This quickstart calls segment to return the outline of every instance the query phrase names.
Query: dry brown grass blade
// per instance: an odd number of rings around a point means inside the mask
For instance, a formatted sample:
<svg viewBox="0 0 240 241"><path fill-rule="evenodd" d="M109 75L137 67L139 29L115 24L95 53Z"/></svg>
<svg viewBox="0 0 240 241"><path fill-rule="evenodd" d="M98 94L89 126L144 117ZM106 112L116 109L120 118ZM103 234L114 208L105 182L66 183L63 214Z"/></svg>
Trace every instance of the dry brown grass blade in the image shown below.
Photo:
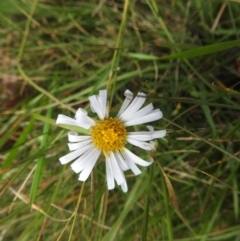
<svg viewBox="0 0 240 241"><path fill-rule="evenodd" d="M174 189L169 178L165 172L164 171L159 161L156 161L156 162L160 169L162 173L165 180L165 181L169 196L174 207L176 212L179 217L189 229L192 233L196 235L195 231L191 228L188 222L182 214L179 208L177 200Z"/></svg>
<svg viewBox="0 0 240 241"><path fill-rule="evenodd" d="M240 191L234 188L228 184L222 181L218 178L204 171L194 168L194 170L195 170L202 173L207 176L211 178L212 179L213 179L218 182L219 182L225 186L226 186L232 190L233 191L238 193L239 195L240 193Z"/></svg>
<svg viewBox="0 0 240 241"><path fill-rule="evenodd" d="M31 208L41 213L46 216L55 221L61 222L65 222L70 221L68 220L72 218L71 217L67 219L58 219L53 217L48 214L39 206L35 204L33 204L32 203ZM24 194L20 192L15 191L12 187L9 187L9 189L16 197L22 201L27 204L29 203L29 198Z"/></svg>

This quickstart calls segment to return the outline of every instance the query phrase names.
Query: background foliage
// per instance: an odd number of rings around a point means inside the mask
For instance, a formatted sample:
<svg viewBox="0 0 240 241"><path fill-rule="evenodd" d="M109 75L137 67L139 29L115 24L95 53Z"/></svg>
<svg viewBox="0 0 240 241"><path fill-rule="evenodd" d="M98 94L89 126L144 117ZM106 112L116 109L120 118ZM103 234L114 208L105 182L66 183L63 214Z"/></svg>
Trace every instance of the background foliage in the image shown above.
<svg viewBox="0 0 240 241"><path fill-rule="evenodd" d="M0 79L1 83L0 154L0 240L45 240L120 240L159 240L198 241L240 240L239 203L240 121L240 58L239 53L240 37L240 1L206 0L127 0L123 1L69 0L9 0L0 2ZM148 95L148 100L163 111L165 118L153 123L155 129L167 129L168 134L164 140L159 140L154 164L137 177L130 172L126 173L129 191L126 195L119 188L108 192L106 187L104 158L101 158L94 170L94 192L92 192L90 178L84 183L79 182L69 166L61 166L58 159L67 153L67 130L55 126L55 119L59 113L74 117L74 112L79 106L89 111L88 96L95 94L102 88L108 88L111 101L111 114L114 115L121 105L124 91L128 88L134 92L143 91ZM131 148L141 157L147 159L149 154Z"/></svg>

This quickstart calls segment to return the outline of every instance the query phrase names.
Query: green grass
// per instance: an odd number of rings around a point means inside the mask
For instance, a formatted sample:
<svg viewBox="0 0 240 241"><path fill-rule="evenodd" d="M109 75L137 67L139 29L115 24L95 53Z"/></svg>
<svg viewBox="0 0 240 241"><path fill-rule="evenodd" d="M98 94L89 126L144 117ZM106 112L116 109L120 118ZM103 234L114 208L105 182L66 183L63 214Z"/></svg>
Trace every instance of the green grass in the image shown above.
<svg viewBox="0 0 240 241"><path fill-rule="evenodd" d="M1 103L0 136L0 240L14 240L22 241L41 240L48 241L57 240L130 241L134 240L185 241L240 241L239 193L240 173L240 55L240 2L219 0L205 1L198 0L188 1L181 0L111 1L9 0L0 2L0 99ZM125 195L118 187L113 191L107 191L104 160L102 156L94 169L94 192L90 178L84 183L78 181L78 175L72 172L69 165L62 166L58 159L69 152L67 145L67 132L70 126L56 126L55 121L59 113L73 117L76 108L83 107L95 118L89 107L88 97L105 88L109 90L108 94L111 105L111 116L116 114L124 98L123 93L127 88L136 93L141 90L148 95L147 102L162 110L164 118L151 124L157 129L167 129L166 140L158 140L157 153L147 153L131 146L132 151L146 160L150 154L154 156L155 162L139 176L134 176L130 171L126 173L129 190ZM74 128L81 133L87 133L81 128ZM137 126L135 130L142 130L145 126Z"/></svg>

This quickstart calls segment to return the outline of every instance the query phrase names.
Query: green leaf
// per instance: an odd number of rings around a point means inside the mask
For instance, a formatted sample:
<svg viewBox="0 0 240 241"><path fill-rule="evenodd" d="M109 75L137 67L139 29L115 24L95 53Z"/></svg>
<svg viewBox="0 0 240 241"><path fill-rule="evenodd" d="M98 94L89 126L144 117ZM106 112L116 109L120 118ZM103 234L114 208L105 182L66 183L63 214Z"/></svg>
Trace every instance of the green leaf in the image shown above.
<svg viewBox="0 0 240 241"><path fill-rule="evenodd" d="M147 239L148 223L149 215L149 211L150 197L151 189L153 182L154 167L155 166L151 165L150 170L150 176L148 182L147 192L146 197L146 203L144 212L142 228L142 241L146 241Z"/></svg>
<svg viewBox="0 0 240 241"><path fill-rule="evenodd" d="M43 156L39 157L34 175L33 181L31 187L30 194L30 198L29 205L31 206L33 203L36 196L41 179L43 171L45 160L45 155L41 155ZM50 125L49 123L45 123L43 129L43 138L41 143L40 148L43 148L48 145L47 141L49 134L50 129ZM52 108L49 108L47 111L47 117L50 118L52 114Z"/></svg>
<svg viewBox="0 0 240 241"><path fill-rule="evenodd" d="M117 233L120 226L122 222L129 212L130 210L136 203L139 198L144 192L148 186L148 184L143 181L144 176L142 172L141 176L138 177L136 182L130 193L128 194L128 198L125 204L123 209L119 215L118 219L115 222L112 226L108 233L102 238L102 241L115 241L116 239Z"/></svg>
<svg viewBox="0 0 240 241"><path fill-rule="evenodd" d="M221 51L226 50L231 48L236 47L240 45L240 40L232 40L234 41L229 41L221 43L218 43L206 46L200 47L195 48L181 52L168 55L160 57L146 54L134 53L124 53L123 55L128 57L140 60L155 60L174 59L184 59L196 57L205 55Z"/></svg>
<svg viewBox="0 0 240 241"><path fill-rule="evenodd" d="M20 148L22 144L24 144L27 138L28 134L32 131L35 121L34 119L31 119L27 126L26 126L21 134L17 140L14 145L2 166L2 168L6 168L9 167L19 151L19 147Z"/></svg>

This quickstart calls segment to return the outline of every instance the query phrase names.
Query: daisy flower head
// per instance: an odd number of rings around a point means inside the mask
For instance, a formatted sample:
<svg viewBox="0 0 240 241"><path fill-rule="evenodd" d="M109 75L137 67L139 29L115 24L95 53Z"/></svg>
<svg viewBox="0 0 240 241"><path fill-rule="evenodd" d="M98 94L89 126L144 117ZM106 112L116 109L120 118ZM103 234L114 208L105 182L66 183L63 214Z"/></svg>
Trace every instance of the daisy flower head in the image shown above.
<svg viewBox="0 0 240 241"><path fill-rule="evenodd" d="M125 99L116 117L109 117L107 102L107 90L100 90L98 96L94 95L89 97L90 104L92 112L97 113L100 120L96 121L89 117L87 112L83 109L79 108L77 111L74 119L64 115L59 114L57 119L56 124L64 124L78 126L89 130L90 135L79 135L74 131L69 131L68 136L70 153L60 158L61 164L66 164L73 161L71 167L74 172L79 173L79 181L85 181L89 176L101 153L105 155L107 185L109 190L115 189L115 180L125 193L128 189L126 179L123 172L130 169L135 175L139 175L141 172L137 165L147 167L154 161L151 157L149 162L140 158L125 147L127 142L142 149L149 151L155 150L153 139L162 138L166 135L166 130L154 131L153 126L147 126L148 131L132 132L128 132L126 127L155 121L163 117L162 112L158 109L154 109L153 105L149 104L142 108L146 98L146 94L139 92L137 96L133 99L133 93L128 90L125 91Z"/></svg>

